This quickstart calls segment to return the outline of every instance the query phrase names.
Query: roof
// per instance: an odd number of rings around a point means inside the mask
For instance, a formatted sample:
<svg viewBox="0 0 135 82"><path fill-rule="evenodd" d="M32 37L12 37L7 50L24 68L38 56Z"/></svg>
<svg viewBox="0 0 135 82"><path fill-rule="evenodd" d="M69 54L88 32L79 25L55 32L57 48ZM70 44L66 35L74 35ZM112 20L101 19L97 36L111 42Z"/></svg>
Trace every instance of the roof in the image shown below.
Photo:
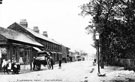
<svg viewBox="0 0 135 82"><path fill-rule="evenodd" d="M64 48L70 49L70 48L64 45L61 46Z"/></svg>
<svg viewBox="0 0 135 82"><path fill-rule="evenodd" d="M22 42L31 44L40 46L44 46L43 45L37 42L29 36L25 34L20 33L16 31L9 29L7 29L0 27L0 34L7 38L8 39L14 40Z"/></svg>
<svg viewBox="0 0 135 82"><path fill-rule="evenodd" d="M44 40L51 42L56 44L61 45L61 44L52 39L45 36L39 33L38 33L27 27L25 27L17 23L19 25L26 30L36 37L37 37Z"/></svg>

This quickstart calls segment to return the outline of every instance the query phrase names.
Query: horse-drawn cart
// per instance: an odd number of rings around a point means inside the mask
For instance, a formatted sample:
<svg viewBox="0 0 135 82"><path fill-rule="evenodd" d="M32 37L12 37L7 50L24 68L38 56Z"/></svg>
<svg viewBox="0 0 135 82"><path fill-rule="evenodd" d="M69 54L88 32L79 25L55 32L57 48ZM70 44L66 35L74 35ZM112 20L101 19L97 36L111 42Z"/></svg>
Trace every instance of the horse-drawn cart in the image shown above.
<svg viewBox="0 0 135 82"><path fill-rule="evenodd" d="M33 66L33 70L40 70L41 69L41 65L45 65L43 66L47 65L47 61L46 57L36 57L35 59L34 57Z"/></svg>
<svg viewBox="0 0 135 82"><path fill-rule="evenodd" d="M33 70L40 70L41 69L41 65L49 67L50 63L49 65L50 60L49 62L50 54L46 52L40 53L42 52L38 53L38 56L36 57L34 57L33 64Z"/></svg>

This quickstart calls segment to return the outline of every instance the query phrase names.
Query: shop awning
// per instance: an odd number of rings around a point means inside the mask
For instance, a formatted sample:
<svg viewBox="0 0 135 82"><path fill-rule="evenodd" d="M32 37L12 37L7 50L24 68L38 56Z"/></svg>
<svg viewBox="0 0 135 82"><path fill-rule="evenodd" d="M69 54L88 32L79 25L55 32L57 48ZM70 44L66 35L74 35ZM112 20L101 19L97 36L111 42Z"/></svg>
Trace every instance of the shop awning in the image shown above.
<svg viewBox="0 0 135 82"><path fill-rule="evenodd" d="M39 52L42 50L36 47L32 47Z"/></svg>

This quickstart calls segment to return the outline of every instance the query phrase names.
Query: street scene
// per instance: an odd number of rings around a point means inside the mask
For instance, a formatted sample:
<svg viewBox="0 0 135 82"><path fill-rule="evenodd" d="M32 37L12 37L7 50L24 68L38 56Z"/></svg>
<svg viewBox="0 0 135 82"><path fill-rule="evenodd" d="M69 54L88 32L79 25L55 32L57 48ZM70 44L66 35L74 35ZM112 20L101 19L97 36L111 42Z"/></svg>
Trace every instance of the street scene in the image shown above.
<svg viewBox="0 0 135 82"><path fill-rule="evenodd" d="M135 82L135 19L135 0L0 0L0 81L3 82Z"/></svg>
<svg viewBox="0 0 135 82"><path fill-rule="evenodd" d="M54 65L54 69L52 70L47 69L47 67L42 66L42 70L39 71L26 71L26 69L28 70L29 68L30 67L25 67L25 71L23 67L22 69L23 69L19 75L15 74L17 75L7 74L2 74L1 72L0 78L2 82L134 82L135 80L134 75L135 77L135 75L134 71L124 70L123 67L111 66L105 66L105 68L104 69L100 69L102 73L104 73L107 75L105 76L100 76L102 77L97 76L98 70L97 66L93 66L93 61L86 60L86 61L73 62L67 63L63 63L61 68L60 70L58 65ZM26 72L23 72L24 71Z"/></svg>
<svg viewBox="0 0 135 82"><path fill-rule="evenodd" d="M92 64L92 63L89 65L90 62L86 61L82 61L78 62L73 62L67 63L63 63L61 68L60 70L58 65L54 65L54 69L53 70L49 70L45 67L43 67L41 71L35 71L27 73L23 73L18 75L12 75L4 74L6 75L1 75L1 78L0 78L2 82L9 80L9 82L22 82L21 80L32 82L82 82L80 81L84 82L82 81L85 80L85 77L88 77L90 71L92 67L91 68ZM1 79L4 78L6 79Z"/></svg>

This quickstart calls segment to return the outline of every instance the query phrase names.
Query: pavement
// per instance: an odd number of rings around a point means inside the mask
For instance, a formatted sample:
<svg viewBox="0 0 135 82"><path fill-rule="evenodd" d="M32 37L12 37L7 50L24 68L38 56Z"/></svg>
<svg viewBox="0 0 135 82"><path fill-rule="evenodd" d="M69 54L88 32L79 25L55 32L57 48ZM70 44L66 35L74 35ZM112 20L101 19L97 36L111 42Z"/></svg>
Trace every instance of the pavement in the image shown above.
<svg viewBox="0 0 135 82"><path fill-rule="evenodd" d="M111 66L105 66L104 69L101 69L100 67L100 73L103 75L100 76L98 76L98 69L96 65L95 67L90 70L94 70L93 69L95 70L89 74L85 77L83 81L80 82L135 82L135 72L131 70L130 71L128 70L124 70L124 68L123 67ZM104 77L103 73L104 74L106 75Z"/></svg>

